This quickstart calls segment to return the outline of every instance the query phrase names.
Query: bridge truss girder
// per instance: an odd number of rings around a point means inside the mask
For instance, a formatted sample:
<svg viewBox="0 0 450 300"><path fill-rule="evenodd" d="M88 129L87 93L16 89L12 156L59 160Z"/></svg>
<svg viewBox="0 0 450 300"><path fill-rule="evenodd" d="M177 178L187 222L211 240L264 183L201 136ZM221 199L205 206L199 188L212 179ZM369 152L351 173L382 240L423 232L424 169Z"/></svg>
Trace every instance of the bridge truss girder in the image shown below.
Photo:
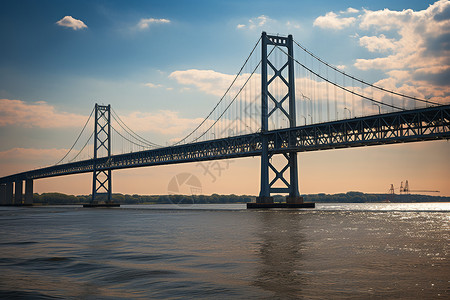
<svg viewBox="0 0 450 300"><path fill-rule="evenodd" d="M297 127L293 130L289 129L278 130L271 133L269 145L269 151L289 151L294 148L297 152L353 147L423 141L429 140L450 139L450 105L446 106L434 107L422 109L352 119Z"/></svg>
<svg viewBox="0 0 450 300"><path fill-rule="evenodd" d="M271 131L266 133L269 155L296 152L314 151L331 149L413 142L450 139L450 104L420 109L383 114L338 121L302 126ZM262 155L262 133L255 133L246 135L163 148L98 158L58 165L20 173L0 178L0 184L15 182L19 180L34 179L93 172L95 164L96 171L102 171L151 166L245 157L258 156Z"/></svg>

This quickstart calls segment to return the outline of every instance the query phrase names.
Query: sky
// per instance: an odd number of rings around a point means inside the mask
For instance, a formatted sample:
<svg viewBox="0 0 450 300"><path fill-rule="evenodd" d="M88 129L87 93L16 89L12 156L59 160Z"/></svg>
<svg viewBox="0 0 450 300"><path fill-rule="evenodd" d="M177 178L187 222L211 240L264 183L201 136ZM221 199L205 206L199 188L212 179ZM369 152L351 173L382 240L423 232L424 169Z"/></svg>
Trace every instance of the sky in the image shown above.
<svg viewBox="0 0 450 300"><path fill-rule="evenodd" d="M224 86L236 74L263 31L275 34L292 34L294 38L324 60L368 81L405 91L412 87L441 103L450 103L450 1L331 1L233 1L16 1L0 0L0 177L56 163L72 145L95 103L110 104L119 115L132 124L151 124L132 129L148 139L165 143L192 127L210 111L220 98L221 90L212 90L210 86ZM429 142L322 151L299 154L299 184L301 194L359 192L386 193L392 183L397 189L402 181L409 180L410 190L439 190L439 195L450 196L450 145L448 141ZM167 194L172 179L181 173L194 174L201 183L201 194L259 194L259 157L224 161L141 168L113 172L113 192L133 194ZM92 174L84 174L37 180L34 192L60 192L72 194L90 194Z"/></svg>

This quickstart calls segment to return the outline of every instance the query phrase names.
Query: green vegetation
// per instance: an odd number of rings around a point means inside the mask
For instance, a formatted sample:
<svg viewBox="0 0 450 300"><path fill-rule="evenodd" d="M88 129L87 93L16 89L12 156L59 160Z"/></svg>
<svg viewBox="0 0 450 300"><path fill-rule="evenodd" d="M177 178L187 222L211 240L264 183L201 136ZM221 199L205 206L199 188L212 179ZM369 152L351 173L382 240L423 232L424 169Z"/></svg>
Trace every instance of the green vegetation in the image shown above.
<svg viewBox="0 0 450 300"><path fill-rule="evenodd" d="M192 195L188 196L180 195L143 195L113 194L112 198L114 202L122 204L204 204L245 203L255 201L256 196L242 195L223 195L213 194L209 196L203 195ZM411 194L405 195L375 194L367 194L359 192L350 192L338 194L316 194L304 195L304 202L327 203L372 203L389 201L394 202L450 202L450 197L431 196ZM50 205L82 204L89 203L91 199L91 195L81 195L77 196L58 193L46 193L40 194L34 193L33 200L35 204ZM285 202L285 196L274 196L274 202Z"/></svg>

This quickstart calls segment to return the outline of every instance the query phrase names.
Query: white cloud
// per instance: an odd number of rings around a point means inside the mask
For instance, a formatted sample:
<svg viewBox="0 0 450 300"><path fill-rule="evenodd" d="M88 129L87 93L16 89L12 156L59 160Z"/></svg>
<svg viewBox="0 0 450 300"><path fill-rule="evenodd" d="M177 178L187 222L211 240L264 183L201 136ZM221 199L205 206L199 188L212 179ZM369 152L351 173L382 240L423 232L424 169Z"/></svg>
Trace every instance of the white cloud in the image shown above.
<svg viewBox="0 0 450 300"><path fill-rule="evenodd" d="M389 39L383 34L379 35L381 36L364 36L359 39L359 44L364 47L368 49L371 52L384 52L388 50L392 50L396 48L395 41L395 39Z"/></svg>
<svg viewBox="0 0 450 300"><path fill-rule="evenodd" d="M264 15L260 15L260 16L253 18L249 19L247 24L238 24L236 28L238 29L242 29L246 28L250 30L259 29L260 29L264 27L270 27L277 23L276 21Z"/></svg>
<svg viewBox="0 0 450 300"><path fill-rule="evenodd" d="M60 20L55 23L58 25L64 27L72 28L74 30L82 29L87 27L83 21L76 19L71 16L65 16Z"/></svg>
<svg viewBox="0 0 450 300"><path fill-rule="evenodd" d="M41 101L30 103L19 100L0 99L0 127L11 125L20 126L28 128L35 127L43 128L80 127L86 122L88 116L79 115L71 113L57 111L55 107L50 105L43 101Z"/></svg>
<svg viewBox="0 0 450 300"><path fill-rule="evenodd" d="M88 116L73 114L59 111L53 106L43 101L30 103L19 100L0 99L0 127L9 126L18 126L28 128L36 127L43 129L76 127L81 129L87 120ZM127 126L137 132L146 132L155 138L155 134L159 140L177 136L180 137L200 123L204 118L185 118L180 116L179 112L168 110L161 110L154 112L148 112L136 111L126 114L122 114L118 112L121 119ZM16 148L0 152L0 163L9 159L17 161L24 157L28 157L41 158L46 157L46 159L33 159L33 161L41 161L45 164L53 164L67 152L67 149L35 149ZM25 169L32 167L28 165ZM26 162L23 158L21 161Z"/></svg>
<svg viewBox="0 0 450 300"><path fill-rule="evenodd" d="M406 93L407 91L421 98L432 97L434 101L448 102L450 98L450 48L449 38L450 34L450 0L439 0L424 10L416 11L409 9L398 11L387 9L373 11L365 9L361 11L353 8L349 8L339 14L330 11L324 16L319 16L314 22L314 26L333 29L342 29L353 25L355 32L351 37L358 40L360 45L370 52L379 54L368 58L356 58L354 65L357 69L368 70L378 69L386 72L386 78L378 82L378 84ZM345 14L357 14L353 17L347 18L341 16Z"/></svg>
<svg viewBox="0 0 450 300"><path fill-rule="evenodd" d="M249 20L249 28L251 29L258 28L263 26L269 21L271 21L271 19L264 15L261 15L261 16Z"/></svg>
<svg viewBox="0 0 450 300"><path fill-rule="evenodd" d="M147 18L142 18L137 25L138 28L142 30L144 29L148 29L151 23L152 24L167 24L171 23L171 21L167 19L163 19Z"/></svg>
<svg viewBox="0 0 450 300"><path fill-rule="evenodd" d="M175 79L179 84L188 85L192 85L196 87L200 90L208 94L218 96L222 96L235 77L234 75L225 74L221 73L211 70L207 70L189 69L191 70L179 71L175 71L170 74L168 78Z"/></svg>
<svg viewBox="0 0 450 300"><path fill-rule="evenodd" d="M329 12L324 16L320 16L314 21L313 25L322 28L327 29L327 28L339 30L349 26L355 22L356 18L352 17L348 17L344 18L340 16L333 12Z"/></svg>
<svg viewBox="0 0 450 300"><path fill-rule="evenodd" d="M351 14L358 13L359 11L360 10L350 7L348 8L346 8L348 9L344 11L340 11L341 14L346 14L344 13Z"/></svg>
<svg viewBox="0 0 450 300"><path fill-rule="evenodd" d="M43 129L76 127L81 129L89 116L80 115L58 111L54 106L42 101L29 103L19 100L0 99L0 127L9 126L19 126L27 128L31 128L35 127ZM137 132L148 132L156 134L166 138L169 136L181 136L201 122L203 118L182 118L177 111L163 110L154 112L146 112L136 111L126 114L119 113L120 118L124 121L127 126ZM35 156L48 156L53 159L48 163L54 163L66 153L68 149L28 149L18 148L9 150L5 152L0 152L0 160L5 160L9 157L17 158L26 156L28 154Z"/></svg>
<svg viewBox="0 0 450 300"><path fill-rule="evenodd" d="M450 36L450 1L442 0L434 3L424 10L416 11L409 9L401 11L392 11L388 9L373 11L366 10L361 14L359 28L364 31L377 32L379 36L363 36L359 38L360 45L372 52L389 53L373 58L363 58L357 59L354 65L358 68L364 70L378 69L386 71L390 77L381 83L385 84L389 81L397 87L404 89L409 87L420 86L421 94L429 96L435 96L437 101L444 101L450 99L450 87L448 83L450 79L450 50L448 36Z"/></svg>
<svg viewBox="0 0 450 300"><path fill-rule="evenodd" d="M301 29L301 25L298 22L290 20L276 20L269 17L265 15L261 15L250 19L245 23L241 23L236 25L236 29L241 30L256 30L260 31L264 30L270 32L278 32L282 33L291 30Z"/></svg>
<svg viewBox="0 0 450 300"><path fill-rule="evenodd" d="M164 86L160 84L146 83L143 85L150 88L160 88Z"/></svg>

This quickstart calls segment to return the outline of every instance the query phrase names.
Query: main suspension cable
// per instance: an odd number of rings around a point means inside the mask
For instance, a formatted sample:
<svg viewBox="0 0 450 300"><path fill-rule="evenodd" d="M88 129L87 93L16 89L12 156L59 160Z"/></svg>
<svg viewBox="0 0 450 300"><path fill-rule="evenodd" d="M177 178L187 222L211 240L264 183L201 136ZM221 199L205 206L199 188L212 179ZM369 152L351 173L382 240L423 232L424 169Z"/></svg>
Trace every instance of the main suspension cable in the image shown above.
<svg viewBox="0 0 450 300"><path fill-rule="evenodd" d="M312 70L301 63L286 52L277 45L274 46L284 53L298 64L311 73L325 81L347 92L355 95L370 101L402 111L406 110L405 109L389 104L378 101L374 99L350 90L340 85L329 80L317 73Z"/></svg>
<svg viewBox="0 0 450 300"><path fill-rule="evenodd" d="M219 105L223 100L240 75L248 61L254 52L258 45L261 40L261 37L260 37L247 58L239 71L236 75L229 87L227 89L224 94L215 106L199 125L186 136L184 138L177 142L173 144L174 146L180 144L188 138L205 123Z"/></svg>
<svg viewBox="0 0 450 300"><path fill-rule="evenodd" d="M111 128L120 136L127 141L137 146L144 148L149 148L149 146L147 145L139 144L129 139L123 135L116 129L111 125Z"/></svg>
<svg viewBox="0 0 450 300"><path fill-rule="evenodd" d="M221 118L233 103L239 95L244 88L255 72L261 63L261 61L260 61L255 68L244 84L240 89L238 92L222 113L208 129L198 137L191 142L195 142L205 135Z"/></svg>
<svg viewBox="0 0 450 300"><path fill-rule="evenodd" d="M93 131L88 139L84 145L81 149L73 159L69 161L71 163L72 162L78 157L88 144L90 140L94 134L94 131Z"/></svg>
<svg viewBox="0 0 450 300"><path fill-rule="evenodd" d="M294 40L294 43L304 51L317 60L323 64L338 72L347 77L374 88L386 92L399 96L408 98L412 100L428 103L428 104L439 105L439 103L411 96L410 96L386 89L376 85L367 82L363 80L357 78L348 74L328 63L323 60L311 52Z"/></svg>
<svg viewBox="0 0 450 300"><path fill-rule="evenodd" d="M162 146L147 140L136 133L124 123L116 112L111 108L113 113L112 115L113 117L122 129L132 136L138 141L148 145L148 146L155 147L162 147ZM124 128L125 125L126 128ZM129 131L126 130L128 129Z"/></svg>
<svg viewBox="0 0 450 300"><path fill-rule="evenodd" d="M243 85L235 96L230 102L228 105L219 117L215 121L205 132L195 139L192 141L195 142L205 135L221 118L225 113L228 109L233 103L242 91L255 72L258 68L262 61L261 59L259 62L252 72ZM274 51L275 47L274 46L268 55L268 57L270 56L273 51Z"/></svg>
<svg viewBox="0 0 450 300"><path fill-rule="evenodd" d="M78 141L85 129L92 116L95 109L96 108L93 108L86 122L83 127L83 128L72 146L69 150L64 156L63 158L58 161L55 165L57 165L63 161L69 154L71 152Z"/></svg>

